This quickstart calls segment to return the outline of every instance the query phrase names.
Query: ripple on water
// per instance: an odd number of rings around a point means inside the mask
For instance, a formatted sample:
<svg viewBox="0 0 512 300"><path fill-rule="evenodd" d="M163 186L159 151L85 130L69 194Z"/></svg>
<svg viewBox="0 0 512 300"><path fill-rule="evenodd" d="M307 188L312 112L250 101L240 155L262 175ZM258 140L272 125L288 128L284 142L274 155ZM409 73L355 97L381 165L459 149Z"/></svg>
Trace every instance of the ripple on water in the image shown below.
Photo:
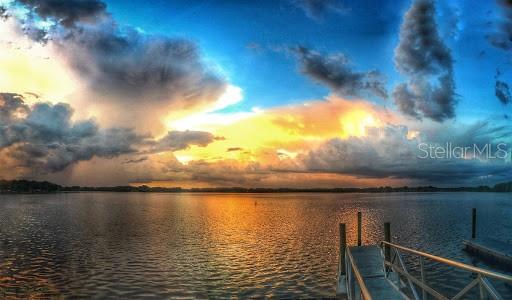
<svg viewBox="0 0 512 300"><path fill-rule="evenodd" d="M490 193L374 194L196 194L81 193L75 194L2 196L0 200L0 298L31 295L77 298L133 298L150 299L173 298L305 298L334 296L338 253L338 222L346 223L348 243L356 243L356 211L363 212L363 243L376 243L382 239L383 222L391 221L394 240L404 245L480 266L487 267L462 251L462 239L469 235L471 207L478 208L478 234L497 237L512 242L512 203L507 195ZM427 262L427 279L436 289L452 295L472 280L472 275ZM417 260L406 257L407 267L415 274L419 269ZM506 298L512 298L512 287L502 284L497 286Z"/></svg>

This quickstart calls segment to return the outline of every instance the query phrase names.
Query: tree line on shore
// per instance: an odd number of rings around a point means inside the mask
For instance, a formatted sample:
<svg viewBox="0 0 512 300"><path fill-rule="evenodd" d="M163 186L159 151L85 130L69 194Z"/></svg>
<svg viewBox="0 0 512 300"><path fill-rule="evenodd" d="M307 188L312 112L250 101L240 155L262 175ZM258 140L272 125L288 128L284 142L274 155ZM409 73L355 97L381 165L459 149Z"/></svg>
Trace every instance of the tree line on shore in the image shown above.
<svg viewBox="0 0 512 300"><path fill-rule="evenodd" d="M212 192L235 193L287 193L291 192L340 193L352 193L356 192L365 193L402 192L512 192L512 181L498 184L492 187L487 186L469 187L453 187L443 188L431 186L410 187L406 186L400 187L391 187L387 186L383 187L355 188L254 188L232 187L210 188L196 188L186 189L179 187L150 187L145 185L139 186L122 186L100 187L63 186L45 181L15 180L0 180L0 193L44 193L67 192Z"/></svg>

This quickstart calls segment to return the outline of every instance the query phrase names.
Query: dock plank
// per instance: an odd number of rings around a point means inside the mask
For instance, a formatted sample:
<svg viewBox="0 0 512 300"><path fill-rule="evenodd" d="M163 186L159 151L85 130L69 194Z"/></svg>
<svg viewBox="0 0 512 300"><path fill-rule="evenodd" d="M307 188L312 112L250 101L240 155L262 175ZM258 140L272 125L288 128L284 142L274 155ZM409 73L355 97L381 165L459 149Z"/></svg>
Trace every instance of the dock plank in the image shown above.
<svg viewBox="0 0 512 300"><path fill-rule="evenodd" d="M356 264L363 278L369 277L384 276L383 259L380 248L377 246L361 246L359 247L350 247L350 250Z"/></svg>
<svg viewBox="0 0 512 300"><path fill-rule="evenodd" d="M375 278L368 278L364 279L367 287L373 300L388 300L405 299L402 294L393 287L389 281L389 280L383 277L379 277Z"/></svg>

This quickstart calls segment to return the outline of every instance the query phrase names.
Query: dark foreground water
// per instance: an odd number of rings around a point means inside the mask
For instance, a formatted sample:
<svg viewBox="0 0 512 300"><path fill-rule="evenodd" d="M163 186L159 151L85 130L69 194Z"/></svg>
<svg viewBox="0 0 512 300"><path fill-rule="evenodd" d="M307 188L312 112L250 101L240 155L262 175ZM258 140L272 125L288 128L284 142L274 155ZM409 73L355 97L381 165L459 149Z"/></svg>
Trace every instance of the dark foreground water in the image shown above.
<svg viewBox="0 0 512 300"><path fill-rule="evenodd" d="M512 196L506 194L480 193L329 194L156 194L134 193L79 193L47 195L0 195L0 298L42 294L74 298L232 298L267 297L284 298L334 297L338 255L338 222L347 223L349 244L354 244L356 239L356 215L358 210L363 212L363 243L375 243L383 239L383 222L391 221L393 240L404 245L479 266L489 267L462 251L462 240L471 234L471 208L478 208L478 235L494 237L512 243ZM471 274L429 264L427 279L435 288L452 296L473 278ZM497 287L506 299L512 299L512 286L501 284ZM510 274L512 270L500 270Z"/></svg>

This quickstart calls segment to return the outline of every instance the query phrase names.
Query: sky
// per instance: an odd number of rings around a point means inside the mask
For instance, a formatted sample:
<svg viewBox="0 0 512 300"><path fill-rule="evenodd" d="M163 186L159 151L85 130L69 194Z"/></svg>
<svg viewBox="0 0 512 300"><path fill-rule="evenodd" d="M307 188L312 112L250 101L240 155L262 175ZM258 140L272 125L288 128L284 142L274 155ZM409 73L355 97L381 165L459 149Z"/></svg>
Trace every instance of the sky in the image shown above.
<svg viewBox="0 0 512 300"><path fill-rule="evenodd" d="M0 178L48 180L65 185L135 185L197 187L347 187L423 185L450 186L490 185L512 179L512 99L511 95L512 5L509 1L432 1L428 0L378 1L305 0L243 1L0 0Z"/></svg>

